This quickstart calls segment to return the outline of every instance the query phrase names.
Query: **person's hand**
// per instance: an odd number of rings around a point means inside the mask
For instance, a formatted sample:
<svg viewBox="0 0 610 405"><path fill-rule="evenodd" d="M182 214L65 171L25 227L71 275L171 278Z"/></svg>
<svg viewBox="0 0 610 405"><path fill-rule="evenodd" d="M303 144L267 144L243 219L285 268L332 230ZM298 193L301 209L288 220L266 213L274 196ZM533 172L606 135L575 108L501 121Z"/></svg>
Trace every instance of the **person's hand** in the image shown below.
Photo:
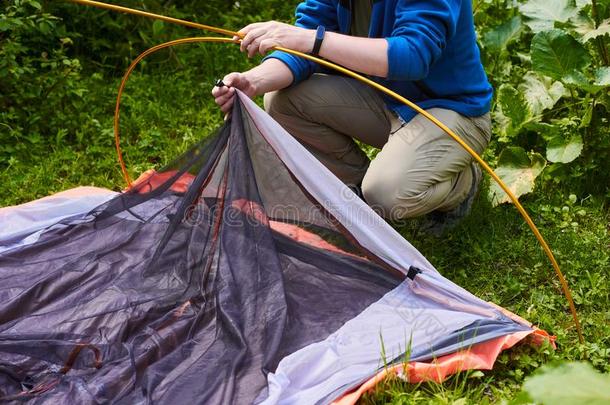
<svg viewBox="0 0 610 405"><path fill-rule="evenodd" d="M219 87L215 86L211 91L216 103L225 114L229 114L233 105L235 94L235 89L239 89L251 98L256 95L256 90L252 82L245 73L234 72L225 76L222 81L226 86Z"/></svg>
<svg viewBox="0 0 610 405"><path fill-rule="evenodd" d="M255 23L246 26L238 32L244 34L240 46L241 52L248 52L248 57L252 57L258 53L263 55L276 46L288 48L306 53L312 50L315 40L315 30L311 30L287 24L274 21L269 22ZM236 36L234 39L239 40Z"/></svg>

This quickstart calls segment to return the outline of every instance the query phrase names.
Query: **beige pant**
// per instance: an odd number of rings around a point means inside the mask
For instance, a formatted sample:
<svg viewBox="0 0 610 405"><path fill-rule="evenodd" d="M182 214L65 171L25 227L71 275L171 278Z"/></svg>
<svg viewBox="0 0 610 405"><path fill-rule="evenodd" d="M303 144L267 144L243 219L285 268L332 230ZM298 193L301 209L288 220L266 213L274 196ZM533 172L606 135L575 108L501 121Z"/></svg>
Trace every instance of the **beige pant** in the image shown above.
<svg viewBox="0 0 610 405"><path fill-rule="evenodd" d="M362 190L367 203L377 209L387 218L394 219L415 217L435 210L446 211L453 209L466 198L472 185L471 156L444 132L419 114L406 125L392 112L388 110L380 94L369 86L347 77L319 74L292 87L265 95L265 107L269 114L314 154L322 163L347 184L362 184ZM473 118L466 117L450 110L434 108L428 111L454 131L480 154L490 140L491 126L489 114ZM371 162L353 139L382 149Z"/></svg>

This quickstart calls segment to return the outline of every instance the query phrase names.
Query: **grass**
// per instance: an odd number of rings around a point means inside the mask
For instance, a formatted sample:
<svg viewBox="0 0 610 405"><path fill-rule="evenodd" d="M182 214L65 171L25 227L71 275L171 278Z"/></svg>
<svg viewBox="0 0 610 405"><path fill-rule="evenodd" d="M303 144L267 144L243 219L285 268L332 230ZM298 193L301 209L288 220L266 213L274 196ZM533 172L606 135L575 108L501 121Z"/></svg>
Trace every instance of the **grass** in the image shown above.
<svg viewBox="0 0 610 405"><path fill-rule="evenodd" d="M602 203L591 197L582 198L566 196L548 189L524 198L525 205L551 246L570 284L583 328L586 344L580 344L565 300L556 277L547 259L527 226L513 207L508 205L493 208L482 193L469 216L457 227L441 238L431 237L418 230L418 220L399 226L399 231L430 260L443 275L483 299L496 303L529 320L539 327L557 336L558 349L554 351L548 347L519 346L501 354L493 371L482 373L466 372L451 378L443 384L409 385L396 378L387 380L377 391L365 398L364 403L494 403L513 398L519 392L523 379L545 362L560 360L587 360L603 371L610 372L610 281L610 239L609 230L610 216Z"/></svg>
<svg viewBox="0 0 610 405"><path fill-rule="evenodd" d="M501 354L494 371L461 373L442 384L408 384L396 379L388 379L373 393L363 398L362 403L493 403L513 398L520 389L523 378L551 359L587 359L601 371L610 372L610 257L609 212L602 199L586 195L572 196L568 187L558 188L547 186L524 198L524 203L552 247L572 288L587 342L579 345L566 302L551 267L535 239L514 208L508 205L492 208L482 192L469 217L442 238L430 237L419 230L417 219L396 228L429 259L443 275L480 297L503 306L557 336L559 347L555 352L545 348L520 347ZM213 71L178 69L172 72L153 74L136 74L128 85L122 119L124 149L132 175L154 166L161 166L221 123L221 113L213 106L209 93L213 79L222 73L221 66ZM18 204L78 185L92 185L119 190L124 184L116 161L112 136L112 111L118 78L109 80L93 75L87 79L91 101L79 119L84 129L82 134L73 134L50 143L45 154L22 154L12 157L7 164L0 167L0 183L4 192L0 197L0 206Z"/></svg>

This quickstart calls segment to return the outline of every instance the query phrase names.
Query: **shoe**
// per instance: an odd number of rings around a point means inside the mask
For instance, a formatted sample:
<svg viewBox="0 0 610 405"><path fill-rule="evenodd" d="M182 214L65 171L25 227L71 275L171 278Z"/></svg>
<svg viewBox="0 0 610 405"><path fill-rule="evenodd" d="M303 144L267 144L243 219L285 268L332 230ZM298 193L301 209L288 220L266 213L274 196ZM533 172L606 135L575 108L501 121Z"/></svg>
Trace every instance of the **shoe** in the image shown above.
<svg viewBox="0 0 610 405"><path fill-rule="evenodd" d="M480 184L482 177L482 172L479 166L476 162L471 163L472 177L472 184L469 192L465 199L455 208L449 211L433 211L427 215L423 224L422 225L422 229L426 232L438 237L448 230L453 228L465 217L470 213L474 200L479 191Z"/></svg>

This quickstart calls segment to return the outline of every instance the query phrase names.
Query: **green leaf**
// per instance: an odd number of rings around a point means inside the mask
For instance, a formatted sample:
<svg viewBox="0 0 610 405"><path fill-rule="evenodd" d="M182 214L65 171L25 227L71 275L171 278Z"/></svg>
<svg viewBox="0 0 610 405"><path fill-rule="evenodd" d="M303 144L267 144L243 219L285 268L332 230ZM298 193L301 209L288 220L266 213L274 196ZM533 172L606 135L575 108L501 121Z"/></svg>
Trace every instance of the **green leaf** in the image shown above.
<svg viewBox="0 0 610 405"><path fill-rule="evenodd" d="M584 128L588 127L591 123L592 117L593 117L593 113L594 105L597 104L593 101L588 97L587 97L583 103L586 107L585 113L582 116L579 128Z"/></svg>
<svg viewBox="0 0 610 405"><path fill-rule="evenodd" d="M557 80L567 76L575 71L579 71L583 69L591 63L590 55L584 47L571 36L560 30L541 31L532 38L531 49L531 53L533 69L539 73L546 75Z"/></svg>
<svg viewBox="0 0 610 405"><path fill-rule="evenodd" d="M13 24L12 24L10 19L6 18L0 18L0 32L4 32L7 31L13 27Z"/></svg>
<svg viewBox="0 0 610 405"><path fill-rule="evenodd" d="M499 52L506 50L507 45L514 39L518 38L523 28L521 18L517 16L504 23L488 31L483 35L482 40L483 45L489 50Z"/></svg>
<svg viewBox="0 0 610 405"><path fill-rule="evenodd" d="M537 121L532 121L527 123L524 127L529 130L535 132L545 140L550 141L554 137L558 135L560 130L559 126L543 122Z"/></svg>
<svg viewBox="0 0 610 405"><path fill-rule="evenodd" d="M552 108L565 93L565 89L562 83L559 80L554 82L548 78L540 77L536 74L532 72L528 72L524 77L524 81L518 86L518 90L522 93L525 99L528 104L533 115L540 115L544 110Z"/></svg>
<svg viewBox="0 0 610 405"><path fill-rule="evenodd" d="M518 132L525 123L531 119L533 115L522 93L510 85L506 84L502 84L498 90L498 97L497 95L498 106L504 118L505 116L504 122L500 122L501 130L504 136L510 137Z"/></svg>
<svg viewBox="0 0 610 405"><path fill-rule="evenodd" d="M542 171L546 165L546 161L543 156L537 153L532 153L530 158L523 148L517 147L507 147L501 153L498 160L498 166L495 170L495 172L514 194L519 197L533 190L535 180ZM489 193L493 207L511 201L507 194L503 191L497 183L493 182L489 189Z"/></svg>
<svg viewBox="0 0 610 405"><path fill-rule="evenodd" d="M602 87L595 84L581 72L577 71L573 71L573 72L565 76L562 80L566 85L576 87L578 88L594 94L598 92Z"/></svg>
<svg viewBox="0 0 610 405"><path fill-rule="evenodd" d="M591 4L591 0L575 0L575 4L577 8L579 11L588 6Z"/></svg>
<svg viewBox="0 0 610 405"><path fill-rule="evenodd" d="M531 0L519 5L519 9L522 14L527 17L526 23L535 33L554 28L554 21L566 22L577 14L578 10L575 6L574 0Z"/></svg>
<svg viewBox="0 0 610 405"><path fill-rule="evenodd" d="M150 43L152 42L150 37L142 30L138 30L138 33L141 39L146 43Z"/></svg>
<svg viewBox="0 0 610 405"><path fill-rule="evenodd" d="M28 1L28 4L34 8L38 10L41 10L42 7L40 3L36 1L32 0Z"/></svg>
<svg viewBox="0 0 610 405"><path fill-rule="evenodd" d="M547 366L541 368L540 373L526 379L523 388L535 402L546 404L576 405L581 404L593 405L610 403L610 376L606 374L599 374L589 363L575 362L563 364L554 368Z"/></svg>
<svg viewBox="0 0 610 405"><path fill-rule="evenodd" d="M598 86L605 87L610 86L610 67L601 67L596 71L595 76L595 82L594 84Z"/></svg>
<svg viewBox="0 0 610 405"><path fill-rule="evenodd" d="M159 37L163 31L164 27L164 25L163 21L159 20L155 20L152 25L153 35L155 37Z"/></svg>
<svg viewBox="0 0 610 405"><path fill-rule="evenodd" d="M576 159L581 154L583 147L583 143L582 138L578 135L574 135L567 140L560 136L553 137L548 143L546 153L546 158L550 161L556 163L568 163Z"/></svg>
<svg viewBox="0 0 610 405"><path fill-rule="evenodd" d="M610 19L607 19L601 22L596 29L594 20L587 16L578 15L570 20L570 22L575 32L580 35L580 41L584 43L590 40L604 35L610 33Z"/></svg>

